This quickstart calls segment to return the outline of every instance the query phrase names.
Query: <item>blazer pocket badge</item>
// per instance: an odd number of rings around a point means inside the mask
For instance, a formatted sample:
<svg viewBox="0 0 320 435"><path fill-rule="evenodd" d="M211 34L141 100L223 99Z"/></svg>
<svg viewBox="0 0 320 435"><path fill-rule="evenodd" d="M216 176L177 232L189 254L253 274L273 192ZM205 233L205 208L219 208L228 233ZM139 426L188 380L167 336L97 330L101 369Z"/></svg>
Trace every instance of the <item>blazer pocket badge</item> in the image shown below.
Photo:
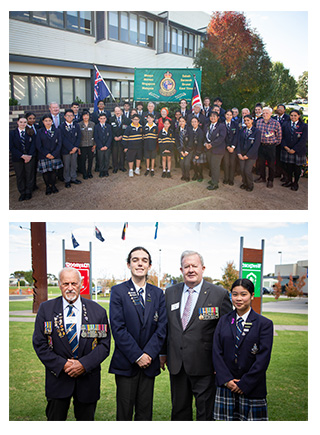
<svg viewBox="0 0 320 435"><path fill-rule="evenodd" d="M219 307L202 307L200 308L199 309L199 320L211 320L218 319L219 317Z"/></svg>
<svg viewBox="0 0 320 435"><path fill-rule="evenodd" d="M254 355L258 353L259 349L256 343L255 343L252 348L251 351L252 354Z"/></svg>

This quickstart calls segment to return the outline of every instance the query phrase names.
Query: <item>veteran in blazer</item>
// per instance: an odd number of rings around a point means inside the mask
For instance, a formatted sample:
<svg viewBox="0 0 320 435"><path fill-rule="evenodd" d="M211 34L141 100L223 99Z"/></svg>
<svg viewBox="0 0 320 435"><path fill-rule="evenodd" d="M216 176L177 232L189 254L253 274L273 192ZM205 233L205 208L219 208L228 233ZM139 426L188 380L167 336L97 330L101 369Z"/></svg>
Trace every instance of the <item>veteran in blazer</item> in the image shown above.
<svg viewBox="0 0 320 435"><path fill-rule="evenodd" d="M166 334L166 317L165 300L163 292L160 288L147 283L147 274L151 267L151 257L148 251L142 247L135 247L128 255L127 264L132 276L130 280L112 287L110 301L110 322L115 343L115 347L109 369L110 373L114 373L117 387L117 420L131 421L135 411L135 420L152 420L153 391L155 378L160 372L159 354L164 342Z"/></svg>
<svg viewBox="0 0 320 435"><path fill-rule="evenodd" d="M213 335L220 317L230 311L232 306L227 291L221 287L209 283L203 280L203 275L205 268L202 256L198 253L193 251L184 251L181 256L181 271L185 282L169 287L166 291L166 303L168 323L167 341L162 351L161 361L162 367L167 363L170 374L172 405L171 420L192 420L192 403L194 395L196 401L197 415L197 420L212 420L215 391L215 384L212 360L212 351Z"/></svg>
<svg viewBox="0 0 320 435"><path fill-rule="evenodd" d="M100 397L100 364L109 356L110 346L110 333L106 311L95 302L80 297L81 281L81 274L74 268L64 268L59 275L59 286L63 296L42 303L37 314L33 338L33 345L37 355L45 367L45 391L47 399L46 415L48 420L66 420L71 399L73 396L75 419L80 420L94 420L94 416L97 402Z"/></svg>
<svg viewBox="0 0 320 435"><path fill-rule="evenodd" d="M238 279L233 284L231 289L232 301L235 309L221 318L218 325L214 336L213 351L213 362L216 373L217 390L215 403L214 416L216 420L267 420L266 385L266 371L270 361L273 338L273 324L271 320L254 312L251 307L251 302L254 297L254 285L249 279Z"/></svg>

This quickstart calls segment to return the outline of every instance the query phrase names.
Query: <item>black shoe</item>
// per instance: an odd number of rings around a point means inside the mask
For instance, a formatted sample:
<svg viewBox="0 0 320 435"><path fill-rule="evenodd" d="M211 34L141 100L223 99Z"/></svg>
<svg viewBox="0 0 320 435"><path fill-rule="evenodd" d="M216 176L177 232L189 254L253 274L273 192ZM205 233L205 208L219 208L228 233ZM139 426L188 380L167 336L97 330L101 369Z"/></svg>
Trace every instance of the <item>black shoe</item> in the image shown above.
<svg viewBox="0 0 320 435"><path fill-rule="evenodd" d="M148 168L144 174L146 176L148 176L150 172L150 171Z"/></svg>
<svg viewBox="0 0 320 435"><path fill-rule="evenodd" d="M47 186L46 189L45 195L46 193L46 195L50 195L52 192L51 186Z"/></svg>
<svg viewBox="0 0 320 435"><path fill-rule="evenodd" d="M54 192L54 194L59 192L59 191L55 185L52 185L51 188L53 194Z"/></svg>
<svg viewBox="0 0 320 435"><path fill-rule="evenodd" d="M154 170L151 170L151 175L150 173L151 177L154 177L155 173Z"/></svg>
<svg viewBox="0 0 320 435"><path fill-rule="evenodd" d="M273 188L273 181L268 181L267 184L267 188Z"/></svg>
<svg viewBox="0 0 320 435"><path fill-rule="evenodd" d="M66 188L70 188L71 186L71 182L66 182L65 185Z"/></svg>
<svg viewBox="0 0 320 435"><path fill-rule="evenodd" d="M251 187L246 187L246 189L245 190L249 192L253 191L253 186Z"/></svg>
<svg viewBox="0 0 320 435"><path fill-rule="evenodd" d="M256 183L264 183L267 181L261 177L258 178L253 181Z"/></svg>
<svg viewBox="0 0 320 435"><path fill-rule="evenodd" d="M171 173L170 171L167 171L167 178L172 178Z"/></svg>
<svg viewBox="0 0 320 435"><path fill-rule="evenodd" d="M25 200L26 199L26 195L25 194L21 194L18 200L19 202L20 200L20 202Z"/></svg>
<svg viewBox="0 0 320 435"><path fill-rule="evenodd" d="M117 173L118 171L118 169L116 167L114 170L113 168L113 173Z"/></svg>
<svg viewBox="0 0 320 435"><path fill-rule="evenodd" d="M291 190L296 191L300 188L299 187L298 183L294 183L296 182L292 183Z"/></svg>
<svg viewBox="0 0 320 435"><path fill-rule="evenodd" d="M229 181L229 185L232 186L234 185L234 182L233 181Z"/></svg>
<svg viewBox="0 0 320 435"><path fill-rule="evenodd" d="M283 187L290 187L294 184L290 181L286 181L288 182L282 184Z"/></svg>
<svg viewBox="0 0 320 435"><path fill-rule="evenodd" d="M93 176L90 172L88 175L88 178L93 178Z"/></svg>
<svg viewBox="0 0 320 435"><path fill-rule="evenodd" d="M218 184L213 184L206 187L208 188L206 189L210 190L214 190L218 189L219 185L218 187Z"/></svg>
<svg viewBox="0 0 320 435"><path fill-rule="evenodd" d="M224 184L228 184L229 183L227 179L226 181L224 178L223 183Z"/></svg>
<svg viewBox="0 0 320 435"><path fill-rule="evenodd" d="M88 175L83 175L83 179L85 180L88 179Z"/></svg>
<svg viewBox="0 0 320 435"><path fill-rule="evenodd" d="M164 170L161 177L163 178L166 178L166 173Z"/></svg>
<svg viewBox="0 0 320 435"><path fill-rule="evenodd" d="M248 187L244 184L242 184L241 183L240 188L246 190L247 188Z"/></svg>
<svg viewBox="0 0 320 435"><path fill-rule="evenodd" d="M77 179L75 180L71 180L71 183L75 184L79 184L83 183L79 180Z"/></svg>

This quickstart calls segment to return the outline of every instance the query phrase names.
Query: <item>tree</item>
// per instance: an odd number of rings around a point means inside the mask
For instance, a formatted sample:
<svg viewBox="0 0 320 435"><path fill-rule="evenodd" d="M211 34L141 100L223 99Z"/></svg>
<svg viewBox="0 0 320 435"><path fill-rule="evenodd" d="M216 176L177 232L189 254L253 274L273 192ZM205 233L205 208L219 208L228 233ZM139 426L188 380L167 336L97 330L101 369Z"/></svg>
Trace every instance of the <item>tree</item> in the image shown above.
<svg viewBox="0 0 320 435"><path fill-rule="evenodd" d="M282 276L281 278L280 273L278 273L278 281L274 286L274 295L275 299L279 299L280 296L282 291L281 280L282 282Z"/></svg>
<svg viewBox="0 0 320 435"><path fill-rule="evenodd" d="M290 102L292 100L296 97L297 89L297 83L293 76L289 75L289 69L284 67L283 63L279 62L273 62L271 70L272 85L270 93L267 100L268 104L272 107L280 103Z"/></svg>
<svg viewBox="0 0 320 435"><path fill-rule="evenodd" d="M253 106L260 101L264 101L270 91L271 81L270 71L271 61L266 51L262 40L255 30L251 29L243 13L231 11L213 13L207 32L207 41L197 55L194 62L196 67L202 67L202 94L212 97L223 96L224 107L231 107L235 105L240 108L246 106Z"/></svg>
<svg viewBox="0 0 320 435"><path fill-rule="evenodd" d="M235 280L239 278L239 272L236 270L235 265L233 261L228 261L226 264L225 268L221 270L223 270L222 280L220 280L220 285L222 285L226 290L230 291L232 285Z"/></svg>
<svg viewBox="0 0 320 435"><path fill-rule="evenodd" d="M298 81L298 85L297 94L302 98L308 98L308 72L306 71L301 75L299 76Z"/></svg>
<svg viewBox="0 0 320 435"><path fill-rule="evenodd" d="M286 296L291 297L303 296L303 292L302 289L305 284L305 282L306 274L305 274L297 280L296 285L293 281L293 279L292 275L290 275L288 284L285 285L285 290Z"/></svg>

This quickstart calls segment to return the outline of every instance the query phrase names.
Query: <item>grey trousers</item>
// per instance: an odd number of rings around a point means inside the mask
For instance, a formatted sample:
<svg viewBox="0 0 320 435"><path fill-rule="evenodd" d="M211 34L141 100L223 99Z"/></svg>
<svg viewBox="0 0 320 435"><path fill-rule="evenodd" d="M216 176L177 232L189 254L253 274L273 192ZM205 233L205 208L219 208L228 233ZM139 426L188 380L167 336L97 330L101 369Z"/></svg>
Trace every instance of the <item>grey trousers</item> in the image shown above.
<svg viewBox="0 0 320 435"><path fill-rule="evenodd" d="M64 166L63 171L63 175L65 183L67 183L71 181L75 181L77 177L77 159L78 153L76 153L72 154L62 155L63 162Z"/></svg>

